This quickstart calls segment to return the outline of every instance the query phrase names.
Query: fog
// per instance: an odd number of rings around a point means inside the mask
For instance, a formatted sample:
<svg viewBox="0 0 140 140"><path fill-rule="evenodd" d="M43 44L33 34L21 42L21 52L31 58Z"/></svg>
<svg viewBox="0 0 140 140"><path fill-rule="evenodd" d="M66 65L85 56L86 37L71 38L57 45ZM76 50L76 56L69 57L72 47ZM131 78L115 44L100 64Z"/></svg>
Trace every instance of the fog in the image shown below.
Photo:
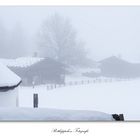
<svg viewBox="0 0 140 140"><path fill-rule="evenodd" d="M24 6L20 7L20 6L15 7L1 6L0 9L0 22L8 31L12 31L17 25L21 26L24 34L24 46L27 50L20 55L27 56L32 55L37 48L36 39L36 35L40 28L43 21L50 16L56 13L64 17L68 18L71 22L74 28L77 32L79 39L85 42L85 46L89 52L89 57L95 60L100 60L100 59L114 55L121 55L125 59L134 62L140 62L140 7L122 7L124 6L118 7L91 7L93 6L85 7L80 7L75 6L71 7L66 6L64 7L54 7L49 6L47 7L43 6L38 7L28 6L24 7ZM7 53L7 57L10 55ZM2 51L1 46L0 51Z"/></svg>

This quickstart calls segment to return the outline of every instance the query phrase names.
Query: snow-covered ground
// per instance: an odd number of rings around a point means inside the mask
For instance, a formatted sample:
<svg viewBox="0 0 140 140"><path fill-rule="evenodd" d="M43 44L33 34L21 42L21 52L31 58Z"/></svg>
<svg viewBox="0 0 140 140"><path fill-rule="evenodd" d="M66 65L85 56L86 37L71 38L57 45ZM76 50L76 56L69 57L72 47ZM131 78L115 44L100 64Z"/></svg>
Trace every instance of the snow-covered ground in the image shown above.
<svg viewBox="0 0 140 140"><path fill-rule="evenodd" d="M81 76L75 75L66 75L65 79L65 83L71 82L75 82L75 81L79 82L80 81L93 80L95 78L85 77L87 76L83 76L79 75Z"/></svg>
<svg viewBox="0 0 140 140"><path fill-rule="evenodd" d="M119 114L123 113L125 118L125 120L140 120L140 110L139 112L140 104L140 80L138 79L136 80L127 81L123 81L108 83L95 83L86 85L82 85L63 87L51 90L47 90L45 86L39 86L34 88L30 87L20 87L19 92L19 101L20 107L32 107L33 105L33 93L38 93L39 97L39 108L52 108L56 109L75 110L84 110L99 111L104 112L109 114L113 114L115 113Z"/></svg>
<svg viewBox="0 0 140 140"><path fill-rule="evenodd" d="M114 120L111 114L107 114L102 112L92 111L84 111L66 110L49 109L47 108L35 108L37 109L29 108L0 108L0 120L11 121L15 120L18 121L24 121L22 120L31 121L114 121Z"/></svg>

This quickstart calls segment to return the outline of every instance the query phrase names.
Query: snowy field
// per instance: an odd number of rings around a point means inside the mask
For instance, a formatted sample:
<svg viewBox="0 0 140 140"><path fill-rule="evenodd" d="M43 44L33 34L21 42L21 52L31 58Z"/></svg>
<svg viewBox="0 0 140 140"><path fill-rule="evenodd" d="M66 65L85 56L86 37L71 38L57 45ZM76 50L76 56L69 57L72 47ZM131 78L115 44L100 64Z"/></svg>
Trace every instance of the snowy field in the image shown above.
<svg viewBox="0 0 140 140"><path fill-rule="evenodd" d="M103 113L104 112L92 111L87 111L69 110L59 110L55 109L41 108L35 108L37 109L31 108L0 108L0 121L35 121L114 121L114 120L111 114Z"/></svg>
<svg viewBox="0 0 140 140"><path fill-rule="evenodd" d="M51 108L55 109L76 110L84 110L99 111L104 112L109 114L113 114L115 113L119 114L123 113L125 118L125 120L140 120L140 110L139 112L140 104L140 80L133 80L129 81L123 81L108 83L96 83L85 85L81 85L65 87L61 87L56 89L50 90L46 90L46 86L39 86L34 88L30 87L20 87L19 92L19 103L20 107L33 107L33 93L38 93L39 99L39 108Z"/></svg>

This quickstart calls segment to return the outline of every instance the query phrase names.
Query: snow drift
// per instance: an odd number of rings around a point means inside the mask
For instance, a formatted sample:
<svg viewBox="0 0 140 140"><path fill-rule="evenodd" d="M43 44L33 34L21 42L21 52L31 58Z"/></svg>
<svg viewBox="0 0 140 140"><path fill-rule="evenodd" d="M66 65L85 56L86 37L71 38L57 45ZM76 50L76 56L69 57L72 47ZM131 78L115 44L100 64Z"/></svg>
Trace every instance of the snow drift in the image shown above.
<svg viewBox="0 0 140 140"><path fill-rule="evenodd" d="M0 121L4 120L7 121L112 121L114 120L112 116L112 115L101 112L93 111L87 111L69 110L61 110L55 109L37 108L0 108Z"/></svg>

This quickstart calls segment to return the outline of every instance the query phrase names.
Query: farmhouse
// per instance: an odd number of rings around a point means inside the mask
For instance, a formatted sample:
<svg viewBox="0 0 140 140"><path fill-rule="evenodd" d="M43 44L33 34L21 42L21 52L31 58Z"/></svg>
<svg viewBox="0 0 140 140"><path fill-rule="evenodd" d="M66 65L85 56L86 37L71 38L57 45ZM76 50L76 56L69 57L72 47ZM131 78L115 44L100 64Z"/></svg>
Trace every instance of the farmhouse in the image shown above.
<svg viewBox="0 0 140 140"><path fill-rule="evenodd" d="M88 73L84 73L85 76L93 77L97 77L101 76L106 77L123 78L125 79L126 78L135 78L140 77L140 63L135 63L127 62L127 61L117 57L113 56L106 58L98 62L99 64L98 69L99 67L100 71L98 74L98 72L94 72L94 71Z"/></svg>
<svg viewBox="0 0 140 140"><path fill-rule="evenodd" d="M131 63L117 57L113 56L108 58L107 58L101 61L100 62L101 75L107 77L111 77L126 78L133 78L140 77L140 63Z"/></svg>
<svg viewBox="0 0 140 140"><path fill-rule="evenodd" d="M19 86L21 82L21 78L18 76L8 68L2 64L0 64L0 107L17 107L18 105L18 86Z"/></svg>
<svg viewBox="0 0 140 140"><path fill-rule="evenodd" d="M53 59L49 58L41 58L29 57L28 59L27 57L25 61L25 58L20 59L20 62L18 59L18 63L14 63L17 61L15 60L13 64L13 65L9 63L8 67L22 78L22 84L25 85L31 85L36 84L34 85L40 84L44 84L49 83L49 84L53 83L57 84L64 83L65 79L65 66L61 63Z"/></svg>

